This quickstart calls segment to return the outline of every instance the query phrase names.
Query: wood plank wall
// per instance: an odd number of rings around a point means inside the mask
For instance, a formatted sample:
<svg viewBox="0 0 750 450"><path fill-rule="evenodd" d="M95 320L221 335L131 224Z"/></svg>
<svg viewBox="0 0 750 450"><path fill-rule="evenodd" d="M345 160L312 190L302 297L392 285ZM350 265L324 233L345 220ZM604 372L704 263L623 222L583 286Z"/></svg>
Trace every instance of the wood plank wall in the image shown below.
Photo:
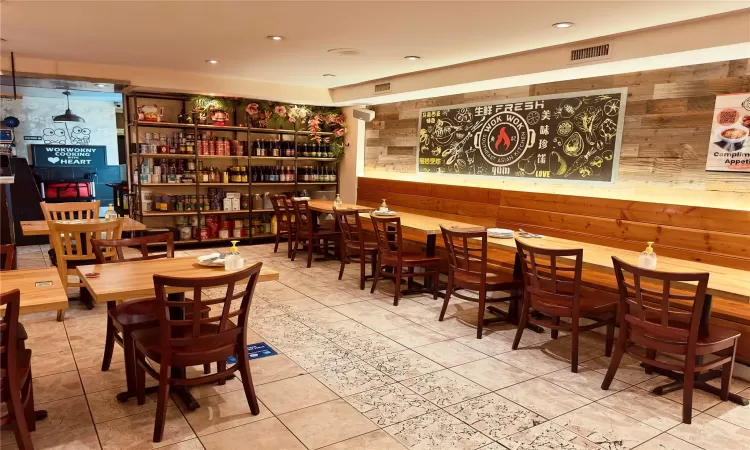
<svg viewBox="0 0 750 450"><path fill-rule="evenodd" d="M750 92L750 59L737 60L534 85L379 105L372 107L376 112L375 120L366 125L365 172L371 170L415 173L418 136L418 112L420 108L599 89L627 87L626 117L618 177L616 187L640 186L645 184L694 187L734 192L750 192L750 174L705 172L705 166L716 94Z"/></svg>
<svg viewBox="0 0 750 450"><path fill-rule="evenodd" d="M393 209L476 224L489 227L518 228L547 235L638 251L644 250L646 241L654 241L657 254L673 257L750 270L750 211L743 211L549 194L532 193L472 187L464 187L359 177L358 182L358 203L370 206L378 206L384 197Z"/></svg>

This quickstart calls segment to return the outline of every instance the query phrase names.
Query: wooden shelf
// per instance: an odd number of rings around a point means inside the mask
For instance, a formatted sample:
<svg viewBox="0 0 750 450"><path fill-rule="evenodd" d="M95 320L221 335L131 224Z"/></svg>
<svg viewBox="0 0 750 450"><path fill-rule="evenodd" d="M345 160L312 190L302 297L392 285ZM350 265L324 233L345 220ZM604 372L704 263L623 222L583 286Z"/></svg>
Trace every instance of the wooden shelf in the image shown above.
<svg viewBox="0 0 750 450"><path fill-rule="evenodd" d="M166 122L156 122L138 121L137 123L138 127L145 127L168 128L194 128L194 124L186 124Z"/></svg>
<svg viewBox="0 0 750 450"><path fill-rule="evenodd" d="M163 158L168 159L191 159L195 158L195 154L167 154L155 153L157 154L150 153L145 154L139 154L143 158L152 158L159 159ZM132 153L131 156L136 157L139 155L136 153Z"/></svg>
<svg viewBox="0 0 750 450"><path fill-rule="evenodd" d="M229 186L248 187L248 183L247 182L237 183L207 183L203 182L199 184L201 185L199 186Z"/></svg>
<svg viewBox="0 0 750 450"><path fill-rule="evenodd" d="M189 211L143 211L143 217L150 217L169 216L192 215L197 215L197 211Z"/></svg>
<svg viewBox="0 0 750 450"><path fill-rule="evenodd" d="M249 240L249 237L245 236L247 237L236 238L232 237L226 238L214 238L204 239L197 242L203 243L218 242L227 242L231 241L236 240L241 242L245 240Z"/></svg>
<svg viewBox="0 0 750 450"><path fill-rule="evenodd" d="M252 183L255 186L290 186L296 184L293 182L256 182Z"/></svg>
<svg viewBox="0 0 750 450"><path fill-rule="evenodd" d="M137 186L149 187L161 187L165 186L178 187L194 187L197 185L194 183L139 183L141 184L137 184Z"/></svg>
<svg viewBox="0 0 750 450"><path fill-rule="evenodd" d="M198 155L199 160L200 159L246 159L249 157L247 156L235 156L213 155Z"/></svg>
<svg viewBox="0 0 750 450"><path fill-rule="evenodd" d="M252 237L254 239L271 238L275 237L275 234L271 233L260 233L256 234L253 234Z"/></svg>
<svg viewBox="0 0 750 450"><path fill-rule="evenodd" d="M336 182L300 182L296 184L303 185L335 185L338 183Z"/></svg>
<svg viewBox="0 0 750 450"><path fill-rule="evenodd" d="M197 126L199 130L205 130L228 131L233 131L248 132L248 127L243 127L227 125L223 126L209 125L205 125L199 124Z"/></svg>
<svg viewBox="0 0 750 450"><path fill-rule="evenodd" d="M339 161L335 158L329 158L309 157L297 157L298 160L318 161L327 162L336 162Z"/></svg>
<svg viewBox="0 0 750 450"><path fill-rule="evenodd" d="M292 157L270 156L251 156L250 159L253 160L288 160L292 161L296 158Z"/></svg>
<svg viewBox="0 0 750 450"><path fill-rule="evenodd" d="M251 210L251 213L270 213L275 211L272 209L254 209L256 210Z"/></svg>

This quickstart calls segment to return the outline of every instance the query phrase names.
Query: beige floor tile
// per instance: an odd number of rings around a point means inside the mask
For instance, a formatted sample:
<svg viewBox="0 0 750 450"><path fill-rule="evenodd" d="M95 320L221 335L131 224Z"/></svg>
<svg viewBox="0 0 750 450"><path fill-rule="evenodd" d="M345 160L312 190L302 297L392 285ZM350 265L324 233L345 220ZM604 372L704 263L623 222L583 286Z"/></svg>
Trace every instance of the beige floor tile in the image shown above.
<svg viewBox="0 0 750 450"><path fill-rule="evenodd" d="M490 390L497 390L534 378L534 376L517 368L496 359L488 357L480 360L452 367L451 370L476 383Z"/></svg>
<svg viewBox="0 0 750 450"><path fill-rule="evenodd" d="M640 366L641 362L627 355L623 355L622 360L615 374L614 378L632 385L638 384L644 382L657 376L656 374L646 374L644 368ZM594 370L602 374L606 374L609 367L611 357L601 356L582 363L581 366Z"/></svg>
<svg viewBox="0 0 750 450"><path fill-rule="evenodd" d="M434 308L405 298L399 300L399 304L395 307L393 304L392 298L380 298L378 299L369 300L369 302L378 306L388 311L392 312L413 322L418 323L429 321L437 320L439 314L434 309Z"/></svg>
<svg viewBox="0 0 750 450"><path fill-rule="evenodd" d="M216 395L201 399L200 402L201 406L193 411L181 410L191 427L199 437L265 419L272 416L271 412L259 400L260 413L255 416L251 414L250 409L244 390Z"/></svg>
<svg viewBox="0 0 750 450"><path fill-rule="evenodd" d="M309 324L313 326L325 323L335 322L343 320L349 320L349 318L339 313L331 308L325 307L327 308L304 311L293 312L288 315L301 322Z"/></svg>
<svg viewBox="0 0 750 450"><path fill-rule="evenodd" d="M331 342L326 343L314 347L298 349L285 352L287 356L301 367L309 372L312 372L324 369L337 360L353 356L351 352L336 345Z"/></svg>
<svg viewBox="0 0 750 450"><path fill-rule="evenodd" d="M446 367L451 367L486 358L486 355L460 343L454 340L448 340L414 348L414 351Z"/></svg>
<svg viewBox="0 0 750 450"><path fill-rule="evenodd" d="M383 331L380 333L408 348L412 348L426 345L450 339L430 329L417 324L415 324L399 328Z"/></svg>
<svg viewBox="0 0 750 450"><path fill-rule="evenodd" d="M374 333L375 331L354 320L346 320L322 324L316 327L315 331L327 338L335 343L339 341Z"/></svg>
<svg viewBox="0 0 750 450"><path fill-rule="evenodd" d="M160 448L164 450L204 450L204 446L203 446L198 438L194 438L165 446Z"/></svg>
<svg viewBox="0 0 750 450"><path fill-rule="evenodd" d="M73 352L75 362L79 370L94 367L101 367L104 351L104 346L100 347L84 348L75 349ZM119 345L115 345L114 348L111 364L124 363L124 354L122 349Z"/></svg>
<svg viewBox="0 0 750 450"><path fill-rule="evenodd" d="M484 335L481 339L477 339L475 335L471 335L455 339L455 341L459 342L473 349L483 353L489 356L493 356L510 351L511 351L512 340L498 334L491 334L489 335Z"/></svg>
<svg viewBox="0 0 750 450"><path fill-rule="evenodd" d="M682 406L677 403L639 388L635 387L631 388L602 399L596 402L627 416L631 417L655 428L661 431L666 431L682 422ZM693 416L699 412L693 409Z"/></svg>
<svg viewBox="0 0 750 450"><path fill-rule="evenodd" d="M628 388L630 385L615 379L612 382L608 390L603 390L601 387L604 377L601 373L581 367L579 367L579 372L575 373L571 372L569 367L543 376L543 379L589 399L595 401L611 395L617 392Z"/></svg>
<svg viewBox="0 0 750 450"><path fill-rule="evenodd" d="M104 332L106 329L106 315L101 314L101 315L86 316L80 317L67 318L63 321L68 335L72 334L79 333L85 330L91 330Z"/></svg>
<svg viewBox="0 0 750 450"><path fill-rule="evenodd" d="M305 450L305 446L275 417L266 419L202 437L200 438L206 450L234 450L240 447L239 443L245 443L246 447L255 450Z"/></svg>
<svg viewBox="0 0 750 450"><path fill-rule="evenodd" d="M551 419L583 406L592 402L585 398L540 378L537 378L496 391L497 393L509 399L518 404L539 414L548 419Z"/></svg>
<svg viewBox="0 0 750 450"><path fill-rule="evenodd" d="M537 376L541 376L561 369L570 367L570 363L565 360L561 360L551 355L545 353L542 349L532 347L530 348L520 348L516 350L500 354L494 357L500 360L523 370Z"/></svg>
<svg viewBox="0 0 750 450"><path fill-rule="evenodd" d="M466 450L477 449L491 443L492 440L444 411L435 411L386 427L385 431L409 448L419 450Z"/></svg>
<svg viewBox="0 0 750 450"><path fill-rule="evenodd" d="M256 391L257 395L273 414L277 415L314 405L337 399L338 396L317 380L310 375L303 375L257 386Z"/></svg>
<svg viewBox="0 0 750 450"><path fill-rule="evenodd" d="M312 449L318 448L345 440L378 429L376 425L343 400L339 399L281 415L277 417L303 444ZM333 428L330 424L336 424Z"/></svg>
<svg viewBox="0 0 750 450"><path fill-rule="evenodd" d="M92 393L86 396L94 423L99 423L156 410L156 405L157 393L147 395L145 404L139 406L135 398L131 398L126 402L122 403L117 400L116 395L124 389L118 388ZM173 401L169 398L169 406L174 405Z"/></svg>
<svg viewBox="0 0 750 450"><path fill-rule="evenodd" d="M605 448L615 449L630 449L660 434L658 430L645 424L596 403L593 403L553 419L553 422L576 434L585 438Z"/></svg>
<svg viewBox="0 0 750 450"><path fill-rule="evenodd" d="M720 403L721 399L717 396L700 390L694 389L693 392L692 407L700 411L705 411ZM662 376L658 376L637 385L637 387L650 391L655 387L670 383L674 380ZM665 398L682 404L684 389L680 389L664 395Z"/></svg>
<svg viewBox="0 0 750 450"><path fill-rule="evenodd" d="M155 412L153 411L143 413L97 424L96 427L103 450L118 450L124 448L157 448L166 446L195 438L195 435L185 419L176 406L167 408L165 428L162 441L158 443L152 442L155 419Z"/></svg>
<svg viewBox="0 0 750 450"><path fill-rule="evenodd" d="M547 421L544 418L494 393L490 393L446 408L444 410L492 439L497 440L533 427Z"/></svg>
<svg viewBox="0 0 750 450"><path fill-rule="evenodd" d="M721 419L725 421L750 430L750 407L746 406L742 406L730 401L722 401L717 405L707 410L706 413L710 415ZM750 394L750 390L746 390L741 393L741 395L747 398Z"/></svg>
<svg viewBox="0 0 750 450"><path fill-rule="evenodd" d="M378 425L382 427L394 424L429 412L438 409L434 404L398 383L385 386L370 390L344 398L350 404Z"/></svg>
<svg viewBox="0 0 750 450"><path fill-rule="evenodd" d="M233 378L226 381L224 385L220 385L215 382L202 385L194 386L190 388L191 394L197 399L234 391L243 390L243 387L239 372L235 372ZM204 375L203 366L193 366L186 369L187 378L196 378ZM147 376L147 383L152 382L158 385L158 381L153 378ZM211 373L216 373L217 369L216 364L212 362L211 367Z"/></svg>
<svg viewBox="0 0 750 450"><path fill-rule="evenodd" d="M36 450L97 450L101 448L97 434L93 424L85 427L37 438L36 433L32 433L32 441Z"/></svg>
<svg viewBox="0 0 750 450"><path fill-rule="evenodd" d="M33 379L34 397L35 402L42 403L83 395L83 391L80 378L78 372L74 370L73 371L41 377L37 377Z"/></svg>
<svg viewBox="0 0 750 450"><path fill-rule="evenodd" d="M333 307L334 310L350 318L355 320L361 316L371 314L378 314L384 312L385 310L370 302L362 300L358 302Z"/></svg>
<svg viewBox="0 0 750 450"><path fill-rule="evenodd" d="M306 371L299 366L285 355L280 354L278 355L256 359L250 361L251 375L256 386L275 381L304 374Z"/></svg>
<svg viewBox="0 0 750 450"><path fill-rule="evenodd" d="M76 371L77 367L71 349L63 351L41 355L32 352L31 364L33 377L36 378L72 371Z"/></svg>
<svg viewBox="0 0 750 450"><path fill-rule="evenodd" d="M404 380L445 369L442 366L427 358L411 350L404 351L381 356L367 360L367 362L381 372L389 376L398 381Z"/></svg>
<svg viewBox="0 0 750 450"><path fill-rule="evenodd" d="M421 325L449 338L457 338L472 335L476 335L476 327L472 324L461 318L452 317L450 318L446 318L442 321L436 321L438 320L422 322Z"/></svg>
<svg viewBox="0 0 750 450"><path fill-rule="evenodd" d="M108 371L102 372L100 366L89 367L84 369L79 369L80 376L82 381L84 390L87 394L112 389L119 388L124 391L127 385L126 380L125 368L124 363L112 363Z"/></svg>
<svg viewBox="0 0 750 450"><path fill-rule="evenodd" d="M46 436L85 427L92 424L92 422L85 396L81 396L45 403L35 403L35 410L45 410L49 413L47 418L36 423L36 430L33 436L38 437Z"/></svg>
<svg viewBox="0 0 750 450"><path fill-rule="evenodd" d="M32 350L32 354L41 355L51 353L57 353L70 350L71 348L62 322L39 322L25 325L28 337L25 343L26 348Z"/></svg>
<svg viewBox="0 0 750 450"><path fill-rule="evenodd" d="M664 433L636 447L636 450L701 450L700 448L675 437L666 433Z"/></svg>
<svg viewBox="0 0 750 450"><path fill-rule="evenodd" d="M288 314L298 312L308 311L326 308L326 306L312 299L306 297L295 299L278 301L273 303L274 307Z"/></svg>
<svg viewBox="0 0 750 450"><path fill-rule="evenodd" d="M733 424L707 414L701 414L693 417L691 424L681 424L667 432L669 434L695 445L705 450L721 449L744 450L750 449L750 430Z"/></svg>
<svg viewBox="0 0 750 450"><path fill-rule="evenodd" d="M445 370L432 373L402 381L401 384L442 408L468 400L485 394L490 391L473 382L447 369Z"/></svg>
<svg viewBox="0 0 750 450"><path fill-rule="evenodd" d="M333 444L329 446L323 447L323 450L405 450L406 448L383 430L379 430L368 433Z"/></svg>
<svg viewBox="0 0 750 450"><path fill-rule="evenodd" d="M317 379L337 394L341 396L346 396L351 395L388 384L395 383L394 379L379 371L366 362L353 358L344 358L328 363L323 370L310 373Z"/></svg>
<svg viewBox="0 0 750 450"><path fill-rule="evenodd" d="M351 351L354 356L358 358L372 358L374 357L406 350L405 347L390 339L378 333L374 333L339 341L337 341L337 345L347 350Z"/></svg>
<svg viewBox="0 0 750 450"><path fill-rule="evenodd" d="M586 439L552 422L546 422L537 426L516 434L500 439L498 442L508 449L521 450L601 450L605 449L612 450L618 449L621 447L601 447Z"/></svg>
<svg viewBox="0 0 750 450"><path fill-rule="evenodd" d="M315 290L305 290L305 294L318 302L330 307L352 303L361 302L361 298L346 293L339 290L323 290L317 289Z"/></svg>

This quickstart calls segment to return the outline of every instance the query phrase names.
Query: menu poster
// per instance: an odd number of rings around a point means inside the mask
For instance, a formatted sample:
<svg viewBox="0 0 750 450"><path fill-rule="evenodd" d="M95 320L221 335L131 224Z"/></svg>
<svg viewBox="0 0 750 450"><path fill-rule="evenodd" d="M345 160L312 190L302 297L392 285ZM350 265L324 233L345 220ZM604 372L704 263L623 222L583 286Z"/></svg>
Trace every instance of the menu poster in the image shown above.
<svg viewBox="0 0 750 450"><path fill-rule="evenodd" d="M627 88L614 89L542 96L485 103L421 109L419 121L419 145L417 171L444 174L522 178L540 180L599 182L614 182L618 166Z"/></svg>
<svg viewBox="0 0 750 450"><path fill-rule="evenodd" d="M706 171L745 172L750 172L750 140L747 136L750 132L750 93L737 93L735 94L717 95L715 105L706 166Z"/></svg>

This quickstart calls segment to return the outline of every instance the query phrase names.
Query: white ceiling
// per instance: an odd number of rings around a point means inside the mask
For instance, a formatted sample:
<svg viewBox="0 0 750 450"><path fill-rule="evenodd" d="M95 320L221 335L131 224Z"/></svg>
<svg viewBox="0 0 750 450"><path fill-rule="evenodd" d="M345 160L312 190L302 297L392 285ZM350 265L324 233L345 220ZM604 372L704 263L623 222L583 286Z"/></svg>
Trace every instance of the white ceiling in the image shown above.
<svg viewBox="0 0 750 450"><path fill-rule="evenodd" d="M0 50L30 57L143 67L155 67L312 87L336 87L411 72L665 24L750 7L750 1L621 1L609 0L587 1L393 1L303 2L133 1L52 1L6 0L0 4L0 36L5 39ZM357 56L339 56L326 50L344 47L360 50ZM561 21L573 21L576 25L569 29L556 29L550 25ZM283 42L272 42L265 37L274 34L286 36ZM405 61L405 55L420 55L420 61ZM206 59L220 60L218 65L205 64ZM334 73L337 77L322 77L323 73Z"/></svg>

